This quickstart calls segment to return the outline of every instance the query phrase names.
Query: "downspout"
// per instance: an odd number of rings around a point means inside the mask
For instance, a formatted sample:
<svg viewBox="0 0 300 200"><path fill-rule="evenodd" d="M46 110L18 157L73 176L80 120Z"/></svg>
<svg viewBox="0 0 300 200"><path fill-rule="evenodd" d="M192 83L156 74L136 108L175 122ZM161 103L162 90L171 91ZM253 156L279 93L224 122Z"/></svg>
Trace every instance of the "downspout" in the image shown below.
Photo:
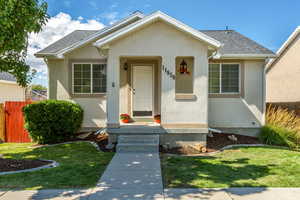
<svg viewBox="0 0 300 200"><path fill-rule="evenodd" d="M222 133L222 131L221 130L208 127L209 135L213 135L211 133L215 132L216 133ZM207 57L208 59L208 61L212 58L216 56L217 54L218 56L218 51L216 51L218 50L214 51L211 55ZM208 118L208 111L207 112L207 120ZM206 84L208 85L210 83ZM208 79L206 80L208 81ZM208 106L207 109L208 110Z"/></svg>
<svg viewBox="0 0 300 200"><path fill-rule="evenodd" d="M47 83L48 81L47 86L48 86L47 89L47 99L49 99L50 89L50 85L49 72L48 59L45 57L43 57L43 59L47 66L47 80L48 78Z"/></svg>

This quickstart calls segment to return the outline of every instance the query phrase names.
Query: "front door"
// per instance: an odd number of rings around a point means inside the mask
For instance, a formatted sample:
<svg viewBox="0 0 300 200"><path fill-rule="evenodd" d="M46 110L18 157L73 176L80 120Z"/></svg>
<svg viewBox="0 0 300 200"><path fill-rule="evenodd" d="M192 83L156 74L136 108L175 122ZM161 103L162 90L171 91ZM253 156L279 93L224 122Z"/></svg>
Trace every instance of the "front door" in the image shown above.
<svg viewBox="0 0 300 200"><path fill-rule="evenodd" d="M149 65L134 65L133 68L132 78L133 82L132 83L133 87L132 94L132 115L135 117L152 116L153 112L153 66Z"/></svg>

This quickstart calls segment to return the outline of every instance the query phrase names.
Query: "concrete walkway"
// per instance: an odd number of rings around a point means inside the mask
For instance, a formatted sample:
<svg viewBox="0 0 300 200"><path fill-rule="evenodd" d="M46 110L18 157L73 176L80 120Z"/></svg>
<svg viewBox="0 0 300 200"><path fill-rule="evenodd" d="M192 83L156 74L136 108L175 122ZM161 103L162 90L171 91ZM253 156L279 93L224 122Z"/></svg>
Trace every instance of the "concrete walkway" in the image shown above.
<svg viewBox="0 0 300 200"><path fill-rule="evenodd" d="M0 200L28 200L26 199L39 200L53 199L58 200L70 200L79 199L88 200L92 199L107 200L133 200L138 199L142 200L146 199L157 200L228 200L300 200L300 188L240 188L218 189L165 189L163 198L160 194L154 195L153 190L145 190L145 189L128 192L116 189L94 188L95 189L81 190L71 190L73 189L57 190L21 191L0 191Z"/></svg>
<svg viewBox="0 0 300 200"><path fill-rule="evenodd" d="M164 199L163 196L163 187L160 164L159 155L157 151L156 153L118 153L115 155L102 176L97 186L98 191L91 195L91 199L117 199L123 200L128 199L132 200L139 199L155 199L160 200Z"/></svg>

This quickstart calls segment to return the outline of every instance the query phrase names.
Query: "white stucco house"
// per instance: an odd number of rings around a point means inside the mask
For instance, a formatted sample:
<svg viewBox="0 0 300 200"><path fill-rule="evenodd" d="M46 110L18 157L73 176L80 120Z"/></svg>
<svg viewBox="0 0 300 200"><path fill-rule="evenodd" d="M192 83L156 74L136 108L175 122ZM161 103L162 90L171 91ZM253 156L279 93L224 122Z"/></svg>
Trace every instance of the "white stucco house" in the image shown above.
<svg viewBox="0 0 300 200"><path fill-rule="evenodd" d="M4 103L6 101L25 101L26 97L26 88L19 86L15 78L12 74L5 72L0 72L0 103Z"/></svg>
<svg viewBox="0 0 300 200"><path fill-rule="evenodd" d="M194 141L201 141L205 144L208 128L216 128L234 133L255 135L264 123L265 101L265 67L266 59L275 56L273 52L233 30L197 30L173 18L162 12L158 11L148 15L136 12L124 19L110 26L100 30L77 30L38 52L35 55L46 60L49 74L49 98L69 100L79 103L85 110L83 128L93 128L106 127L110 134L131 133L138 132L161 133L161 142ZM129 114L136 121L135 126L121 123L119 115L123 113ZM146 124L157 114L161 115L161 124L156 126Z"/></svg>

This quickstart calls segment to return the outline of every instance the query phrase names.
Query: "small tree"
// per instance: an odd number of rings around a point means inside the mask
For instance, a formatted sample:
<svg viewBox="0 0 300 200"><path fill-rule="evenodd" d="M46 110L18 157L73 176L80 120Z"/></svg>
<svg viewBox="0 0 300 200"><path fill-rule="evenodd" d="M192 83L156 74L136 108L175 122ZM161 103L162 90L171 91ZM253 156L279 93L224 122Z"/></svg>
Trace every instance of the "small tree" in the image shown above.
<svg viewBox="0 0 300 200"><path fill-rule="evenodd" d="M8 72L12 74L16 77L18 83L22 86L26 86L31 80L34 73L30 71L30 66L25 63L25 59L27 54L28 38L29 34L33 32L36 33L41 32L42 26L46 24L48 18L47 11L47 3L42 0L0 0L0 72L3 71Z"/></svg>

